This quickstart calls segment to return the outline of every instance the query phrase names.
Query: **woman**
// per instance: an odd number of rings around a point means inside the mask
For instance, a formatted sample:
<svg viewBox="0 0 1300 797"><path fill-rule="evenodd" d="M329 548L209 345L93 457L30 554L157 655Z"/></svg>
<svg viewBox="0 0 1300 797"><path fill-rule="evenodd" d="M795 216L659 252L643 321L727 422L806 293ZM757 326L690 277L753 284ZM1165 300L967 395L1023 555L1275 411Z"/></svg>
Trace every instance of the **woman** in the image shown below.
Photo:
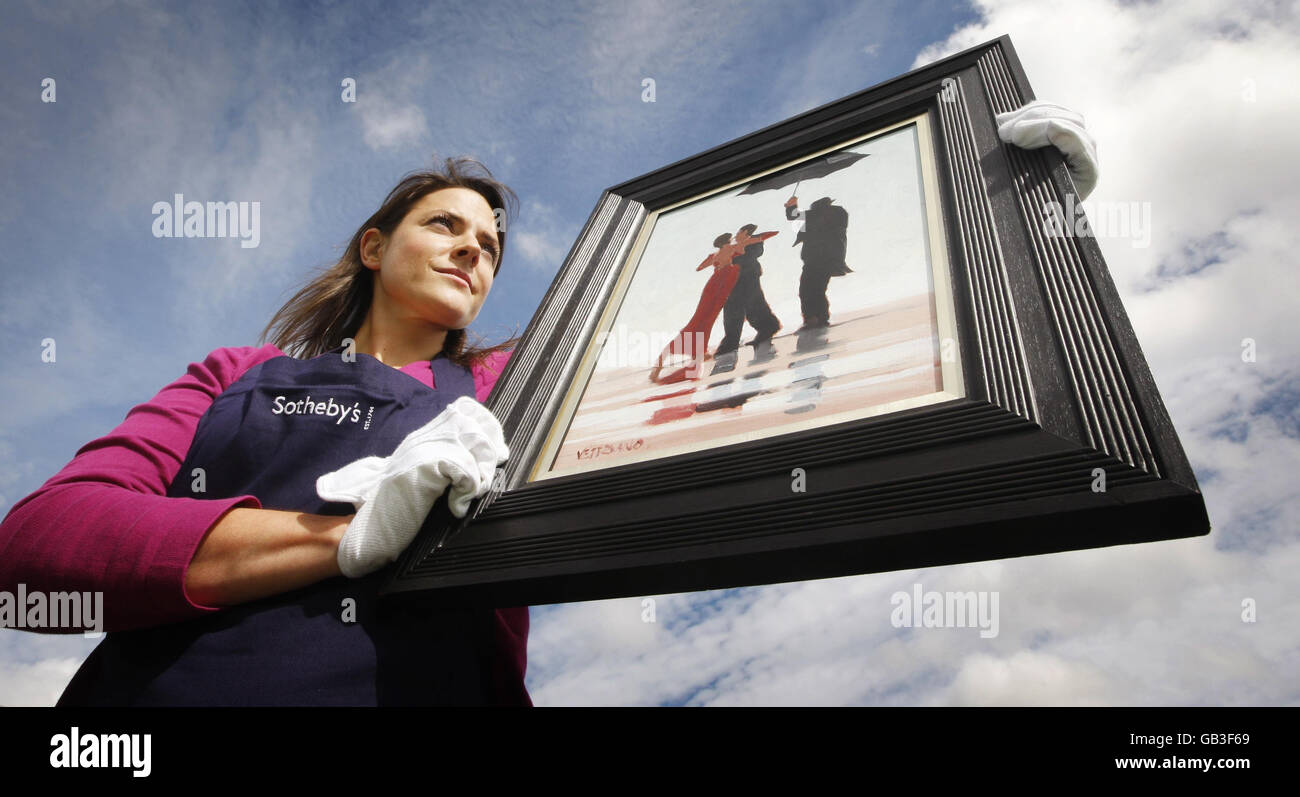
<svg viewBox="0 0 1300 797"><path fill-rule="evenodd" d="M515 341L484 349L466 347L465 332L490 292L506 242L497 215L517 199L472 159L449 159L443 169L406 176L353 236L343 257L284 304L262 333L277 329L273 345L218 349L147 403L134 408L117 430L83 447L60 473L14 507L0 527L0 585L25 583L29 590L103 591L106 638L82 665L59 705L280 705L531 704L524 683L528 609L436 609L417 594L377 598L383 567L409 543L440 490L419 489L449 470L457 472L450 503L462 517L469 499L486 491L492 470L506 455L499 425L482 406ZM425 457L389 467L401 453Z"/></svg>
<svg viewBox="0 0 1300 797"><path fill-rule="evenodd" d="M692 359L692 364L687 368L694 368L707 358L708 340L713 327L737 280L740 268L732 263L733 259L744 251L746 245L733 242L731 234L722 234L712 241L717 250L709 255L696 267L696 272L713 265L714 271L705 285L695 313L679 333L660 354L648 377L657 383L665 359L676 354L683 354Z"/></svg>

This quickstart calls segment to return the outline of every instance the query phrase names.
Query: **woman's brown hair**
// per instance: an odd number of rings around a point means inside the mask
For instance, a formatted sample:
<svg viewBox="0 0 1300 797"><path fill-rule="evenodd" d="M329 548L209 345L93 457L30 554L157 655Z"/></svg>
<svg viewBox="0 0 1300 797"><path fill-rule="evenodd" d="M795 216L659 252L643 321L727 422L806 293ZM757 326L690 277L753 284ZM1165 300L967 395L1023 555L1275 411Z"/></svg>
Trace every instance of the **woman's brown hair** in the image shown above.
<svg viewBox="0 0 1300 797"><path fill-rule="evenodd" d="M498 218L499 253L494 271L495 277L505 256L508 220L517 213L518 198L509 187L493 178L489 170L471 157L446 158L442 168L409 173L391 190L379 209L356 230L341 258L334 264L321 270L276 312L261 334L260 343L271 337L271 342L290 356L309 359L343 345L344 339L355 336L369 311L373 296L373 272L363 265L360 258L360 240L368 229L377 228L386 236L390 236L410 209L425 195L444 188L457 187L473 190L483 196ZM488 354L512 348L518 343L518 336L492 347L468 346L465 330L448 330L442 352L451 361L468 368Z"/></svg>

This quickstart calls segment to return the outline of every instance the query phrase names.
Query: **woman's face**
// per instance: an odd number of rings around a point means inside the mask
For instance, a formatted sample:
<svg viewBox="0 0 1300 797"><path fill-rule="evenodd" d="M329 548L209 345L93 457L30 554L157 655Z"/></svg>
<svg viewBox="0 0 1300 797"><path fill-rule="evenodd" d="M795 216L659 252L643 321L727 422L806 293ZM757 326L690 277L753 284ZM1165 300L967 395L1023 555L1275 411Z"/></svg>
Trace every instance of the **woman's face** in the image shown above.
<svg viewBox="0 0 1300 797"><path fill-rule="evenodd" d="M414 205L387 239L376 229L367 230L361 241L362 262L368 268L377 271L376 300L382 290L384 302L377 303L409 319L422 320L449 329L464 329L475 319L491 288L500 247L494 212L482 195L470 189L452 187L431 192Z"/></svg>

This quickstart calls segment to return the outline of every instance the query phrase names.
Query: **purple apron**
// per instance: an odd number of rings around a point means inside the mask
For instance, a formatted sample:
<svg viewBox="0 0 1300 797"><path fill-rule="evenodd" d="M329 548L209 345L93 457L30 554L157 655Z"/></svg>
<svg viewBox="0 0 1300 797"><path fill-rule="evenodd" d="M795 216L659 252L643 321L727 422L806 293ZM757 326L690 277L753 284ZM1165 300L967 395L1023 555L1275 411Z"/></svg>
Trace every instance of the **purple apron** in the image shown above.
<svg viewBox="0 0 1300 797"><path fill-rule="evenodd" d="M388 568L361 579L337 577L288 593L228 608L197 619L158 627L107 634L68 685L58 705L403 705L488 704L502 701L493 684L494 609L431 608L415 592L377 597ZM283 355L254 366L216 399L201 419L183 465L169 489L168 496L218 499L251 493L265 508L344 516L355 511L351 504L321 501L314 488L317 477L365 456L389 456L409 433L424 425L460 396L476 396L472 374L440 354L431 361L436 390L370 356L358 353L354 362L343 362L340 348L307 361ZM194 468L204 469L206 493L191 493Z"/></svg>

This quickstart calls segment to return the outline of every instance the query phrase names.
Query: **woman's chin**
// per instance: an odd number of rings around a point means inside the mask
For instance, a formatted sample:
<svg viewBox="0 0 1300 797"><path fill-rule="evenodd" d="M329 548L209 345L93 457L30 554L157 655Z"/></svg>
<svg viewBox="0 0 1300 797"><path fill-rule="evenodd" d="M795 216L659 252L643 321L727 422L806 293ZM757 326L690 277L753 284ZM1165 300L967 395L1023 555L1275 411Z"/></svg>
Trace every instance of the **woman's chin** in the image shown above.
<svg viewBox="0 0 1300 797"><path fill-rule="evenodd" d="M449 329L462 329L469 325L477 315L478 308L467 301L457 301L455 297L438 297L442 300L435 302L424 316L430 323Z"/></svg>
<svg viewBox="0 0 1300 797"><path fill-rule="evenodd" d="M461 313L445 313L445 312L429 318L430 323L447 330L465 329L472 323L477 314Z"/></svg>

